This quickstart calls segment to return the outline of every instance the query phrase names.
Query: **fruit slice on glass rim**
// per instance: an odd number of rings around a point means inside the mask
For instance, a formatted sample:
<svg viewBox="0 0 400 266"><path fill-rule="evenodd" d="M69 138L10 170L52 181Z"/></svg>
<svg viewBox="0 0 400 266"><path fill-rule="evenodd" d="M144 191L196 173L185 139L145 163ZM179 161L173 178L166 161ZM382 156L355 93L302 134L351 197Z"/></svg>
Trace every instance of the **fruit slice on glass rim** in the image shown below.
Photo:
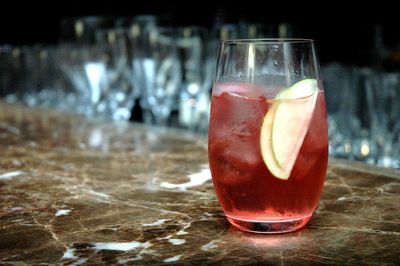
<svg viewBox="0 0 400 266"><path fill-rule="evenodd" d="M274 103L270 108L265 116L261 127L260 138L260 146L263 159L270 172L276 177L283 180L288 180L299 152L310 125L314 110L318 93L318 87L317 80L313 79L305 79L294 84L294 85L278 94Z"/></svg>

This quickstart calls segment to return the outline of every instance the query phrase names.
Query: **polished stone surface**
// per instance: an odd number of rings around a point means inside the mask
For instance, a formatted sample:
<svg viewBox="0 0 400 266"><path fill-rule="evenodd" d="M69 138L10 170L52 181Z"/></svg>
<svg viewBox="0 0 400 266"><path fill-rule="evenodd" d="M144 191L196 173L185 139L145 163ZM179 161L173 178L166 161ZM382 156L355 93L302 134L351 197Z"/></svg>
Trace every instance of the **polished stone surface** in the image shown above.
<svg viewBox="0 0 400 266"><path fill-rule="evenodd" d="M136 124L103 123L63 114L10 106L0 103L0 265L42 264L91 265L127 264L137 265L192 264L198 265L211 264L236 265L263 264L307 265L314 264L336 264L341 265L396 264L400 263L400 171L383 169L361 164L331 160L320 206L305 229L297 232L279 235L258 235L237 231L228 224L219 206L213 190L207 163L207 140L180 131L151 128Z"/></svg>

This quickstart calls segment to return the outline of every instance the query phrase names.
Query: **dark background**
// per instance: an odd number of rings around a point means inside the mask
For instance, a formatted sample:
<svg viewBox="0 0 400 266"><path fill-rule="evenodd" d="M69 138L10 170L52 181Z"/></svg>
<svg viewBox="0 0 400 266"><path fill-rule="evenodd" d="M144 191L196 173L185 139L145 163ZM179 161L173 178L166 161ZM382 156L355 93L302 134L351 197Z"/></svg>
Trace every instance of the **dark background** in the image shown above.
<svg viewBox="0 0 400 266"><path fill-rule="evenodd" d="M380 31L383 38L383 44L390 52L399 50L400 34L400 23L397 19L400 14L395 5L381 1L369 4L359 1L355 2L347 1L322 1L318 2L302 1L293 2L283 1L241 1L212 1L208 0L200 1L158 1L154 0L128 1L115 0L101 1L74 1L61 0L52 2L38 2L14 1L0 4L0 43L19 44L48 43L56 44L59 39L59 27L61 19L65 17L96 15L120 17L142 14L155 14L168 19L172 24L181 25L187 25L198 24L210 27L216 19L220 21L235 23L241 20L271 24L286 22L293 24L293 37L311 38L315 39L322 63L336 61L353 64L368 65L376 63L377 46L376 41L376 34Z"/></svg>

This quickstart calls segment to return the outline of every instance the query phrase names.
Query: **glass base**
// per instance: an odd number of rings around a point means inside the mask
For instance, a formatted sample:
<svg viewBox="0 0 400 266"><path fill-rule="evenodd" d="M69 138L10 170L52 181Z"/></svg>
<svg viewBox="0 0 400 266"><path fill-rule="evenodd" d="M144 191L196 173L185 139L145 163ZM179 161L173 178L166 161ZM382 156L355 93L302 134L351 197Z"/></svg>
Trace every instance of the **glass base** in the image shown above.
<svg viewBox="0 0 400 266"><path fill-rule="evenodd" d="M278 221L256 221L242 220L234 218L227 216L228 221L233 225L239 229L245 231L254 233L271 234L285 233L295 231L305 226L309 220L310 220L311 216L299 219L295 219Z"/></svg>

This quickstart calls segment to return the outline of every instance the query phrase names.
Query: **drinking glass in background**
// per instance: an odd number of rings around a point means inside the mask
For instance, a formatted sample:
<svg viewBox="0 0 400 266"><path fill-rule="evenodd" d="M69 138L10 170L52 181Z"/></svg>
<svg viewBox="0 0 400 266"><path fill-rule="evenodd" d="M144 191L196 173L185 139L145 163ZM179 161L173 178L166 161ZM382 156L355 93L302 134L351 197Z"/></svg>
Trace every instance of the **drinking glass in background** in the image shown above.
<svg viewBox="0 0 400 266"><path fill-rule="evenodd" d="M181 73L176 42L176 32L173 28L167 27L152 27L143 33L139 28L135 28L132 37L134 49L134 73L138 83L142 90L141 105L144 110L144 118L145 122L150 124L167 125L173 108L178 105L177 100L179 95L179 91L181 79Z"/></svg>
<svg viewBox="0 0 400 266"><path fill-rule="evenodd" d="M9 78L6 74L6 70L8 62L7 59L7 45L0 45L0 98L3 98L6 93L6 88L8 88L10 83Z"/></svg>
<svg viewBox="0 0 400 266"><path fill-rule="evenodd" d="M211 115L209 133L209 159L214 187L220 203L230 223L241 230L260 233L280 233L293 231L302 227L307 223L318 204L326 173L328 157L328 137L324 96L314 44L312 40L294 39L252 39L248 40L229 40L222 43L219 54L215 80L212 94Z"/></svg>
<svg viewBox="0 0 400 266"><path fill-rule="evenodd" d="M334 63L323 66L321 70L324 81L324 85L327 89L326 93L328 118L328 126L330 134L330 154L339 158L350 159L354 159L353 141L361 132L361 126L358 114L358 108L360 101L358 90L359 90L359 72L354 68L335 63Z"/></svg>
<svg viewBox="0 0 400 266"><path fill-rule="evenodd" d="M116 120L122 120L126 121L130 119L132 110L136 100L140 96L139 88L133 85L133 75L131 63L132 59L131 43L128 37L129 30L126 28L116 28L112 29L101 29L96 32L96 46L103 51L106 65L105 66L105 84L101 91L100 100L96 107L96 111L99 116L109 119Z"/></svg>
<svg viewBox="0 0 400 266"><path fill-rule="evenodd" d="M23 94L22 102L32 107L38 107L55 108L58 104L60 100L58 93L59 89L58 86L60 85L57 81L59 78L59 62L57 59L57 48L49 45L36 44L32 46L24 46L22 49L23 63L23 67L25 75L23 78Z"/></svg>
<svg viewBox="0 0 400 266"><path fill-rule="evenodd" d="M202 107L201 111L206 114L202 116L205 118L200 121L197 126L200 129L199 132L204 133L208 132L208 123L203 123L209 120L210 92L215 71L217 55L220 43L229 39L236 39L240 38L244 39L265 38L278 37L278 26L270 24L268 25L265 24L242 21L238 24L223 23L214 25L207 37L206 44L206 58L204 67L205 75L204 87L209 89L208 94L204 94Z"/></svg>
<svg viewBox="0 0 400 266"><path fill-rule="evenodd" d="M61 72L58 47L54 46L44 45L38 45L35 50L36 66L37 70L37 89L35 97L37 97L37 106L41 107L50 108L58 108L61 102L65 100L63 93L65 84Z"/></svg>
<svg viewBox="0 0 400 266"><path fill-rule="evenodd" d="M149 74L145 67L147 63L144 62L152 62L151 55L147 48L150 47L151 35L154 35L157 29L157 17L150 15L141 15L133 18L132 23L125 19L120 23L127 23L129 26L129 37L131 42L132 58L131 63L133 74L133 87L139 88L141 96L139 102L142 112L143 121L147 124L151 124L153 120L151 108L147 99L147 92L145 88L149 86L149 78L154 77L154 73L151 77L146 76L152 74Z"/></svg>
<svg viewBox="0 0 400 266"><path fill-rule="evenodd" d="M2 63L7 64L3 66L4 72L1 74L4 76L3 79L7 83L5 83L4 94L5 100L9 103L21 103L23 96L24 80L25 76L24 69L24 62L22 52L22 47L12 46L7 46L3 48L2 55Z"/></svg>
<svg viewBox="0 0 400 266"><path fill-rule="evenodd" d="M58 109L65 112L71 111L76 113L83 114L83 109L82 105L88 103L82 103L84 98L83 95L80 95L80 91L84 91L85 83L83 76L83 71L81 65L80 49L78 45L71 44L62 44L58 45L58 55L61 74L61 78L65 83L65 90L59 93L64 97L64 101L61 102L57 108Z"/></svg>
<svg viewBox="0 0 400 266"><path fill-rule="evenodd" d="M178 55L182 74L179 103L179 126L195 131L200 131L200 124L208 124L208 116L205 114L208 112L209 94L210 87L207 86L206 78L207 78L205 66L206 56L206 42L207 32L205 28L193 26L180 28L177 39Z"/></svg>
<svg viewBox="0 0 400 266"><path fill-rule="evenodd" d="M274 38L278 37L277 28L274 24L256 23L251 23L244 21L242 21L239 25L239 29L241 38L245 39L266 38Z"/></svg>
<svg viewBox="0 0 400 266"><path fill-rule="evenodd" d="M2 62L7 65L3 65L4 71L4 79L8 84L3 84L10 87L4 89L6 93L5 98L10 103L23 103L32 107L38 105L37 91L38 87L38 80L39 76L35 50L37 50L31 46L18 46L14 47L4 47L2 54Z"/></svg>
<svg viewBox="0 0 400 266"><path fill-rule="evenodd" d="M206 36L206 39L203 43L204 47L202 56L205 57L200 67L202 68L203 76L203 89L198 98L197 105L195 112L195 117L198 117L194 126L187 128L191 130L195 130L196 132L204 134L208 132L208 128L210 116L211 91L216 67L219 47L221 42L230 39L237 39L240 35L239 27L234 24L218 24L213 27Z"/></svg>
<svg viewBox="0 0 400 266"><path fill-rule="evenodd" d="M3 90L2 96L10 103L23 103L29 106L36 107L58 108L65 100L64 95L61 93L65 90L63 75L61 69L62 61L60 57L59 47L42 45L37 45L33 46L26 46L16 47L6 46L2 47L0 54L0 73L2 84L1 86Z"/></svg>
<svg viewBox="0 0 400 266"><path fill-rule="evenodd" d="M77 45L84 45L93 44L95 41L95 34L96 30L104 28L110 28L114 26L114 21L112 17L96 16L85 16L81 17L68 17L61 20L60 27L60 32L59 39L60 43L73 43Z"/></svg>
<svg viewBox="0 0 400 266"><path fill-rule="evenodd" d="M366 67L347 66L337 63L332 63L322 67L325 87L327 88L327 101L328 121L330 136L330 155L334 157L361 161L385 167L399 168L399 145L400 133L397 119L400 108L400 98L399 94L400 88L399 74Z"/></svg>
<svg viewBox="0 0 400 266"><path fill-rule="evenodd" d="M0 97L4 98L9 97L8 101L11 101L10 96L13 92L13 88L15 83L15 75L13 74L15 65L15 61L13 59L13 50L14 48L10 45L1 45L0 48Z"/></svg>
<svg viewBox="0 0 400 266"><path fill-rule="evenodd" d="M223 24L219 25L215 25L211 30L208 36L206 52L207 53L206 66L207 80L210 81L210 90L212 85L212 80L213 80L216 67L219 47L222 42L229 39L238 39L240 35L238 26L234 24Z"/></svg>
<svg viewBox="0 0 400 266"><path fill-rule="evenodd" d="M59 47L60 53L62 74L70 88L64 91L66 101L60 105L60 109L64 110L74 106L74 111L88 117L94 117L102 119L117 120L129 120L136 95L133 95L133 89L131 85L131 70L128 63L129 57L127 54L127 50L123 47L127 45L124 37L126 33L113 30L105 33L107 36L103 43L100 38L96 44L88 45L81 45L65 44Z"/></svg>
<svg viewBox="0 0 400 266"><path fill-rule="evenodd" d="M400 125L399 121L400 115L400 73L389 73L380 71L376 71L373 75L368 75L365 80L365 97L366 101L365 105L367 118L369 122L370 141L374 145L375 149L372 155L374 160L373 163L385 167L400 168Z"/></svg>
<svg viewBox="0 0 400 266"><path fill-rule="evenodd" d="M95 113L95 108L100 99L101 91L105 86L106 81L105 76L105 58L101 57L102 52L100 49L91 45L84 45L65 44L60 47L61 68L63 76L64 76L70 88L66 93L66 102L60 106L60 109L64 110L73 108L74 112L89 117L93 117Z"/></svg>
<svg viewBox="0 0 400 266"><path fill-rule="evenodd" d="M21 80L21 94L22 98L21 99L23 103L29 106L33 107L38 106L38 91L39 89L38 84L39 80L39 69L37 66L38 60L38 52L35 46L22 46L20 50L19 59L21 62L21 71L24 75Z"/></svg>

